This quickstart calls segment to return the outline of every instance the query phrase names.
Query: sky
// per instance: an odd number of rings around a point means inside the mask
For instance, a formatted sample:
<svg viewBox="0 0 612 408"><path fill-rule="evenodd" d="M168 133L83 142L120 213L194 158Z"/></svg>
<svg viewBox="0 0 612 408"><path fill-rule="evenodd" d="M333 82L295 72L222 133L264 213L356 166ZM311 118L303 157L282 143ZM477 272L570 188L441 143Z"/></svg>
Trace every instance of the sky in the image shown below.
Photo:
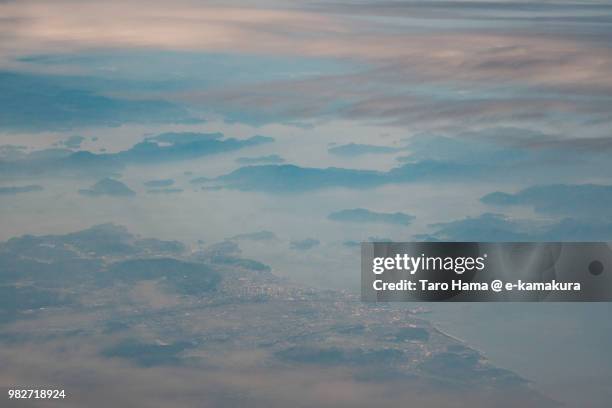
<svg viewBox="0 0 612 408"><path fill-rule="evenodd" d="M192 247L235 240L244 255L270 265L275 274L316 287L352 290L359 289L359 242L395 240L504 241L612 241L612 136L612 3L608 1L355 1L172 1L53 1L0 1L0 240L28 234L63 234L111 221L141 235L183 241Z"/></svg>

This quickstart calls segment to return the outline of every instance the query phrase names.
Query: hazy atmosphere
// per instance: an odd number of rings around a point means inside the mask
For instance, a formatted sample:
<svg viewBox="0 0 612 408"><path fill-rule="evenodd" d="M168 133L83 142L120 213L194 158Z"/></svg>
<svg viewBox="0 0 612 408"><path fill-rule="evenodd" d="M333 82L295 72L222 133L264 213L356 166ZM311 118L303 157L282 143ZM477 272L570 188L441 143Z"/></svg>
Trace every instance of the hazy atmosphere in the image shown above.
<svg viewBox="0 0 612 408"><path fill-rule="evenodd" d="M606 1L287 1L5 1L0 3L0 388L64 388L69 396L57 406L263 406L566 407L605 408L612 399L612 304L367 304L359 302L361 241L612 241L612 2ZM37 406L46 402L18 401L15 406Z"/></svg>

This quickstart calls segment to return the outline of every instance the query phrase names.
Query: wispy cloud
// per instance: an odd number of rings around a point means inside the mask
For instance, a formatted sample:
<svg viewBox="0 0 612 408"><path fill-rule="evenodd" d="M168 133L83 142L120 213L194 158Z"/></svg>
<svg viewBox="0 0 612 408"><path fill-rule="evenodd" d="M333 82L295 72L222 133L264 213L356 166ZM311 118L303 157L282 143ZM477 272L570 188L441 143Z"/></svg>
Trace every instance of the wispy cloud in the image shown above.
<svg viewBox="0 0 612 408"><path fill-rule="evenodd" d="M284 7L269 2L251 6L237 5L201 4L186 0L175 2L171 12L163 2L100 3L63 0L51 7L38 0L0 4L7 39L0 44L0 62L8 69L45 70L44 66L34 66L22 57L34 54L78 53L93 50L156 50L272 56L294 56L349 61L357 68L337 76L326 71L305 80L294 68L295 78L266 78L258 84L227 84L222 88L206 86L166 95L160 99L197 105L226 114L229 118L260 123L289 118L311 118L326 114L353 118L380 119L401 125L465 121L469 123L494 122L533 118L563 121L563 115L570 112L587 120L609 121L612 55L608 47L590 34L588 28L601 29L597 20L581 20L583 25L578 26L571 21L577 10L609 17L612 12L606 5L550 3L531 8L520 2L501 3L445 2L425 3L365 2L328 5L293 3ZM514 18L522 12L544 18L557 16L566 13L550 27L555 36L540 27L526 27ZM474 20L474 14L484 24L471 26L462 23ZM389 16L406 18L409 24L401 24ZM444 25L435 24L433 17L443 19ZM418 25L411 15L423 18ZM597 102L584 95L597 95ZM262 60L260 66L275 64ZM509 17L504 23L499 23L500 17Z"/></svg>
<svg viewBox="0 0 612 408"><path fill-rule="evenodd" d="M399 225L409 225L414 220L414 216L400 212L388 213L377 212L361 208L357 208L353 209L347 209L331 213L328 217L330 220L342 222L373 223L381 223Z"/></svg>
<svg viewBox="0 0 612 408"><path fill-rule="evenodd" d="M82 87L61 83L70 81L59 81L52 76L23 73L6 72L0 71L0 129L12 131L30 131L69 130L77 127L92 126L116 126L127 123L198 123L199 119L189 114L185 108L160 99L151 99L131 100L103 95ZM76 139L72 139L66 147L77 147Z"/></svg>
<svg viewBox="0 0 612 408"><path fill-rule="evenodd" d="M521 205L531 206L538 212L550 214L556 214L584 218L596 218L600 220L610 218L610 208L612 208L612 186L606 185L585 184L575 185L559 184L555 185L540 185L527 188L514 193L495 192L488 194L480 199L484 203L503 207Z"/></svg>
<svg viewBox="0 0 612 408"><path fill-rule="evenodd" d="M27 185L23 186L0 186L0 195L13 195L23 193L42 191L43 187L39 185Z"/></svg>
<svg viewBox="0 0 612 408"><path fill-rule="evenodd" d="M399 159L402 164L387 171L380 171L333 167L321 168L292 165L270 165L246 166L216 178L203 178L195 181L228 188L246 191L264 191L273 193L302 192L335 187L366 189L389 184L421 182L461 181L466 182L498 181L502 180L520 182L526 177L533 181L583 180L587 176L591 177L603 169L610 168L607 152L593 149L572 150L564 148L563 143L542 143L537 140L550 140L548 135L527 130L499 128L485 128L478 132L460 134L451 137L432 134L416 135L405 144L410 154Z"/></svg>
<svg viewBox="0 0 612 408"><path fill-rule="evenodd" d="M15 176L48 174L55 175L59 174L88 176L95 175L109 175L129 165L171 162L193 159L205 156L229 152L273 142L273 138L262 136L255 136L244 139L226 138L220 133L171 132L148 137L128 149L114 153L95 153L85 150L75 151L67 149L46 149L25 153L20 150L11 150L5 154L5 160L0 161L0 169L9 175Z"/></svg>
<svg viewBox="0 0 612 408"><path fill-rule="evenodd" d="M357 156L368 154L384 154L395 153L402 150L402 148L387 146L374 145L362 144L350 143L342 145L333 146L328 149L329 153L340 156L352 157Z"/></svg>
<svg viewBox="0 0 612 408"><path fill-rule="evenodd" d="M434 232L429 235L422 235L417 238L450 241L516 242L525 241L607 241L612 240L612 222L607 221L566 218L559 221L543 221L537 222L527 219L518 219L507 217L500 214L486 213L479 216L466 218L432 225Z"/></svg>

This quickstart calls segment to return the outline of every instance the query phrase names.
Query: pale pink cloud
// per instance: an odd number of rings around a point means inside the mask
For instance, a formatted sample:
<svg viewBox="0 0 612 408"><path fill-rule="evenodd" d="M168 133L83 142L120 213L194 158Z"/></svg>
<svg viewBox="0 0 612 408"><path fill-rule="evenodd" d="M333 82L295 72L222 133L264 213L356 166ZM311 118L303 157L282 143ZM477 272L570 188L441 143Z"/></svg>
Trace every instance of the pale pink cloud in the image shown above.
<svg viewBox="0 0 612 408"><path fill-rule="evenodd" d="M56 2L27 0L0 4L0 14L5 16L0 25L5 40L0 40L0 61L6 65L17 56L34 53L73 52L96 49L120 49L143 48L240 53L251 53L346 58L386 67L380 74L389 79L408 80L415 77L433 80L522 82L546 86L612 88L612 53L609 48L562 36L544 36L516 30L500 32L493 30L474 32L464 30L457 32L438 32L434 29L384 30L386 23L338 13L326 13L324 9L301 10L294 8L264 8L245 5L229 7L186 0L176 0L170 4L160 1L137 1L125 2L113 0L102 2L63 0Z"/></svg>

